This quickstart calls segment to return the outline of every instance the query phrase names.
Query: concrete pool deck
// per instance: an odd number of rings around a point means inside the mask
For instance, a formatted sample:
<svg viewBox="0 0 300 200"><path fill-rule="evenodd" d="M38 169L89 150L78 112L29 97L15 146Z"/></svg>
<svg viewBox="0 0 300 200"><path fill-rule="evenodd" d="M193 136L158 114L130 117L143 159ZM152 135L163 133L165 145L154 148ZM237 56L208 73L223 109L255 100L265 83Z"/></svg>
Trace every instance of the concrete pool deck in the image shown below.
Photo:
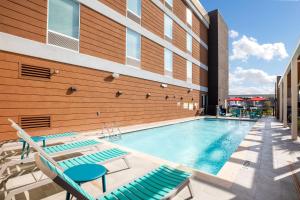
<svg viewBox="0 0 300 200"><path fill-rule="evenodd" d="M195 200L205 199L207 200L224 199L253 199L257 200L276 199L286 199L291 200L300 198L300 143L291 141L290 130L287 128L283 128L282 124L276 121L272 118L265 118L258 121L242 142L236 152L232 155L231 159L227 162L217 176L208 175L195 171L191 171L195 174L191 180ZM118 172L107 175L107 189L112 190L164 163L190 171L191 169L150 156L136 152L132 152L128 158L132 167L131 169ZM65 191L53 183L41 187L15 196L17 200L30 199L35 200L39 199L56 200L65 199ZM40 172L34 168L32 163L25 166L18 166L17 169L20 174L5 181L1 184L0 199L3 199L7 190L29 182L33 180L33 176L37 177ZM83 187L88 191L95 196L101 195L102 186L100 180L84 184ZM111 171L118 170L124 166L123 161L116 161L105 165ZM186 188L174 199L181 200L189 196ZM105 141L101 148L106 149L115 146ZM30 174L31 171L35 171L34 174ZM80 152L84 154L89 152Z"/></svg>

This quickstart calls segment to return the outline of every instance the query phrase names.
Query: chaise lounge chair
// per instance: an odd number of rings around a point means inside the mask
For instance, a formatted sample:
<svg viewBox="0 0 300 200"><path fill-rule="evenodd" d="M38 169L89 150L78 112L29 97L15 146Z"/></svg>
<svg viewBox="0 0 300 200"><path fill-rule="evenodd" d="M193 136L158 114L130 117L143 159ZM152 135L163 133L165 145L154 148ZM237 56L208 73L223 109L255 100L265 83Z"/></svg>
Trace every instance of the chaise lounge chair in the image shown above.
<svg viewBox="0 0 300 200"><path fill-rule="evenodd" d="M95 198L88 193L69 177L46 155L36 153L35 158L36 164L41 171L68 192L76 198L82 200L150 200L170 199L176 196L183 188L188 187L190 193L190 197L189 199L193 198L192 190L191 190L189 178L190 174L184 172L176 169L171 168L167 166L162 166L131 182L111 192L105 194L98 198ZM81 172L84 173L89 173L87 172Z"/></svg>
<svg viewBox="0 0 300 200"><path fill-rule="evenodd" d="M76 151L85 149L87 148L96 147L101 144L100 142L94 139L85 139L87 140L78 141L64 144L45 147L43 149L45 152L52 156L56 156L65 155L76 152ZM19 159L20 158L14 158L11 160L6 162L5 161L0 170L0 178L4 176L3 175L5 171L8 167L23 163L34 162L33 157L28 157L24 159L23 158ZM24 139L19 133L21 132L28 137L31 138L20 126L13 121L14 120L8 119L12 123L12 127L16 129L20 138ZM27 143L27 157L30 151L29 147L29 143ZM31 140L34 144L33 140Z"/></svg>
<svg viewBox="0 0 300 200"><path fill-rule="evenodd" d="M129 153L116 148L108 149L94 153L84 155L64 160L57 162L52 159L46 151L33 141L31 137L22 129L15 123L12 122L12 126L18 131L18 136L23 139L29 144L38 152L46 157L54 163L60 170L64 171L68 169L77 165L86 164L92 164L99 163L103 164L117 160L121 159L125 162L126 166L125 168L120 170L128 169L131 168L126 158L129 154ZM9 200L17 194L22 193L22 192L48 184L53 181L49 179L42 179L42 177L34 183L29 184L12 190L8 192L7 197L6 195L5 200Z"/></svg>

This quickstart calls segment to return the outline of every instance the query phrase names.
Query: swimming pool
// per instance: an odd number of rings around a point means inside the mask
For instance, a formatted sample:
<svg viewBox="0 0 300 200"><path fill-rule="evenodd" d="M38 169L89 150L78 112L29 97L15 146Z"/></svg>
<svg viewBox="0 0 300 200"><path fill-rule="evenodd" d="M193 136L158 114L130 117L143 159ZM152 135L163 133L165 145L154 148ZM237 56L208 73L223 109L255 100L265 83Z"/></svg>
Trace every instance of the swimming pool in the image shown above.
<svg viewBox="0 0 300 200"><path fill-rule="evenodd" d="M237 148L245 136L249 131L255 122L247 121L212 119L200 119L187 122L154 128L124 134L120 140L112 141L111 142L167 160L178 163L212 174L216 175Z"/></svg>

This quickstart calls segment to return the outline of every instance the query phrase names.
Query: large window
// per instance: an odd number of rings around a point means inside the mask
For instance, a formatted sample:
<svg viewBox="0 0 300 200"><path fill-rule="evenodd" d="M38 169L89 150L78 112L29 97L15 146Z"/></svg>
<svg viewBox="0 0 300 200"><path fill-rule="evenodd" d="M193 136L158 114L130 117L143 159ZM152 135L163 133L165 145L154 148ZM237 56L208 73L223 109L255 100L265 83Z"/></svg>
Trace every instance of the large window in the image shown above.
<svg viewBox="0 0 300 200"><path fill-rule="evenodd" d="M141 0L127 0L127 9L132 13L139 17L141 17Z"/></svg>
<svg viewBox="0 0 300 200"><path fill-rule="evenodd" d="M49 0L49 8L48 25L48 29L51 31L65 35L74 38L78 39L79 37L79 4L77 1L69 0Z"/></svg>
<svg viewBox="0 0 300 200"><path fill-rule="evenodd" d="M191 27L192 25L192 11L188 8L186 8L186 18L187 22Z"/></svg>
<svg viewBox="0 0 300 200"><path fill-rule="evenodd" d="M164 61L165 75L172 76L173 66L173 55L172 51L171 51L167 49L165 49L164 52Z"/></svg>
<svg viewBox="0 0 300 200"><path fill-rule="evenodd" d="M171 7L173 7L173 0L165 0L166 3Z"/></svg>
<svg viewBox="0 0 300 200"><path fill-rule="evenodd" d="M187 63L187 81L190 82L192 81L192 62L188 61L187 61L186 65Z"/></svg>
<svg viewBox="0 0 300 200"><path fill-rule="evenodd" d="M170 39L172 39L172 34L173 36L172 31L172 23L173 23L171 18L166 15L164 15L164 32L165 36L166 36Z"/></svg>
<svg viewBox="0 0 300 200"><path fill-rule="evenodd" d="M127 29L126 42L126 54L127 58L128 58L140 61L141 51L141 35L136 32L130 29Z"/></svg>
<svg viewBox="0 0 300 200"><path fill-rule="evenodd" d="M192 52L192 41L193 41L192 37L188 32L186 38L187 36L187 44L186 42L187 46L186 47L189 52Z"/></svg>

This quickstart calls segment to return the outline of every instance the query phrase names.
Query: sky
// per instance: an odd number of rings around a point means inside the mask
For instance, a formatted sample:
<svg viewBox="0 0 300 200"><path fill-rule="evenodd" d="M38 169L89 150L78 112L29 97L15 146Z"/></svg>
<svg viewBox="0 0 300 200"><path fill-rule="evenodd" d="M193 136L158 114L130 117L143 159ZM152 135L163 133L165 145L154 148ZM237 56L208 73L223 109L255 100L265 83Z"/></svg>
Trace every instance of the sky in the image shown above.
<svg viewBox="0 0 300 200"><path fill-rule="evenodd" d="M218 9L228 25L229 33L229 94L235 95L242 94L269 94L274 93L275 80L277 75L282 75L297 44L300 39L300 0L199 0L207 11Z"/></svg>

